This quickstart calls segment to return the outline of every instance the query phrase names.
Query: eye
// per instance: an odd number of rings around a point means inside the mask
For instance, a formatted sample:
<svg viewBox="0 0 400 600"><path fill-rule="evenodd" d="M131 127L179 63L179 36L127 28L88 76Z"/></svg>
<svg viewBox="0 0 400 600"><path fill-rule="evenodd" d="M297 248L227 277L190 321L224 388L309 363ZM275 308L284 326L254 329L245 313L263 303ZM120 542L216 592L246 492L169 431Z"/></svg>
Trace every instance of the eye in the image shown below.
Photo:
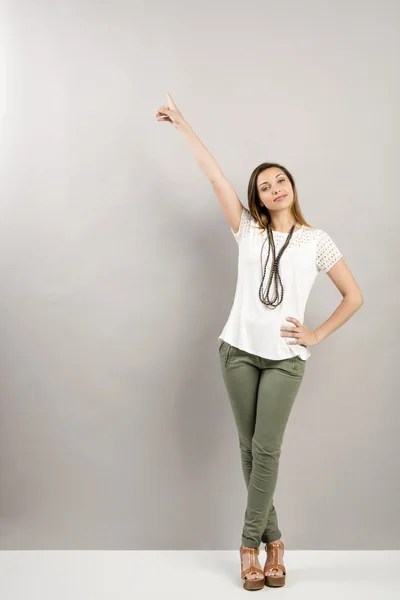
<svg viewBox="0 0 400 600"><path fill-rule="evenodd" d="M280 182L284 182L285 180L285 178L281 178L277 181ZM269 189L268 185L267 187L263 188L262 187L262 191L267 191L265 190Z"/></svg>

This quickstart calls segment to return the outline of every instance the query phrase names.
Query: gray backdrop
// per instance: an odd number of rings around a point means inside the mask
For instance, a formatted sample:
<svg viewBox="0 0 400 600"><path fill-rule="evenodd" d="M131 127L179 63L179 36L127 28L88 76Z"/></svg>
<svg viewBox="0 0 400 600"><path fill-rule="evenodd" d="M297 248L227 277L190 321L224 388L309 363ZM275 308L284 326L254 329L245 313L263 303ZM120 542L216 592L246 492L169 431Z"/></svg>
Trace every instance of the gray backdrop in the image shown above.
<svg viewBox="0 0 400 600"><path fill-rule="evenodd" d="M1 95L0 336L0 544L2 549L238 549L246 499L236 432L220 370L217 339L229 314L235 289L238 249L211 186L193 159L180 133L169 124L157 122L154 115L169 91L190 125L216 158L247 207L247 184L252 169L262 161L280 161L293 172L306 220L331 234L360 286L366 303L349 322L312 350L306 374L285 433L275 500L284 541L290 549L399 549L399 399L395 386L399 332L398 207L399 5L395 2L289 2L203 3L64 0L17 0L1 4ZM329 317L342 298L328 276L319 274L307 306L305 325L314 329Z"/></svg>

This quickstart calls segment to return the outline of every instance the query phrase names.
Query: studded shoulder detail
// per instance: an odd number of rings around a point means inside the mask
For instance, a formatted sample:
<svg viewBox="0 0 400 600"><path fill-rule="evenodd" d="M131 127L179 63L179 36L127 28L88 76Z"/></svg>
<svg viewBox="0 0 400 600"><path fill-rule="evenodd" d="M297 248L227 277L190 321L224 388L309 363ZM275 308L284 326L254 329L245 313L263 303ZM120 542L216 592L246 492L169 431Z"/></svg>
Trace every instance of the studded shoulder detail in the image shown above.
<svg viewBox="0 0 400 600"><path fill-rule="evenodd" d="M250 227L251 221L255 222L250 212L247 208L243 206L239 228L239 230L235 233L231 227L231 231L236 240L239 245L242 239L248 234Z"/></svg>
<svg viewBox="0 0 400 600"><path fill-rule="evenodd" d="M239 246L244 238L248 237L251 234L260 238L262 243L267 235L266 230L262 230L259 224L252 216L249 210L243 206L239 228L236 234L231 227L231 231ZM288 246L298 245L310 242L312 238L316 236L317 230L304 227L300 230L295 231ZM287 234L278 232L274 232L274 238L277 245L283 244L286 239Z"/></svg>
<svg viewBox="0 0 400 600"><path fill-rule="evenodd" d="M331 269L334 265L342 256L342 254L337 246L327 232L319 228L318 233L316 255L316 263L318 271L321 271L325 273Z"/></svg>
<svg viewBox="0 0 400 600"><path fill-rule="evenodd" d="M321 229L304 226L294 233L287 248L306 245L314 243L316 248L316 269L325 273L342 257L342 254L337 246L327 232ZM235 233L232 228L231 231L239 246L245 238L251 235L259 236L261 243L266 239L267 232L259 228L259 224L252 216L249 210L243 206L239 228L239 230ZM274 232L274 238L277 249L286 242L287 233Z"/></svg>

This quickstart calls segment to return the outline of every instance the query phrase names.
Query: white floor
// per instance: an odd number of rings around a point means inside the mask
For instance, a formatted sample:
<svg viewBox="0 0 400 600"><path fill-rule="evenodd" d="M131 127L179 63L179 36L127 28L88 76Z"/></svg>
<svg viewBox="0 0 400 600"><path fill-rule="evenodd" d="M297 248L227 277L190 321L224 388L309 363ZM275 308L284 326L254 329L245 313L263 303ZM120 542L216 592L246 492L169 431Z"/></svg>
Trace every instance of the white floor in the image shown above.
<svg viewBox="0 0 400 600"><path fill-rule="evenodd" d="M249 592L241 587L239 551L0 551L0 600L134 600L182 598L205 600L242 598L251 592L262 597L268 594L270 598L320 600L400 600L400 551L288 551L284 552L287 572L286 585L281 588L264 587L261 591ZM260 547L260 562L263 567L265 559L264 549Z"/></svg>

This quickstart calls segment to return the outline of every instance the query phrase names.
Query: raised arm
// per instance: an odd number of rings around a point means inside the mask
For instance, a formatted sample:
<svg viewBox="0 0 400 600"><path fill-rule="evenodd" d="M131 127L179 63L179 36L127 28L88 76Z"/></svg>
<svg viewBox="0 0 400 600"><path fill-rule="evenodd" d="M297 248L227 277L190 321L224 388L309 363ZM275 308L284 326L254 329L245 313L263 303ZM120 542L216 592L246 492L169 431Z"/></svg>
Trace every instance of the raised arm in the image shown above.
<svg viewBox="0 0 400 600"><path fill-rule="evenodd" d="M234 189L214 157L207 149L191 128L178 109L170 94L167 93L168 101L168 106L161 106L156 113L156 119L159 121L165 121L171 123L183 136L186 143L200 168L212 185L215 194L221 206L223 212L230 226L235 233L238 232L243 206Z"/></svg>

